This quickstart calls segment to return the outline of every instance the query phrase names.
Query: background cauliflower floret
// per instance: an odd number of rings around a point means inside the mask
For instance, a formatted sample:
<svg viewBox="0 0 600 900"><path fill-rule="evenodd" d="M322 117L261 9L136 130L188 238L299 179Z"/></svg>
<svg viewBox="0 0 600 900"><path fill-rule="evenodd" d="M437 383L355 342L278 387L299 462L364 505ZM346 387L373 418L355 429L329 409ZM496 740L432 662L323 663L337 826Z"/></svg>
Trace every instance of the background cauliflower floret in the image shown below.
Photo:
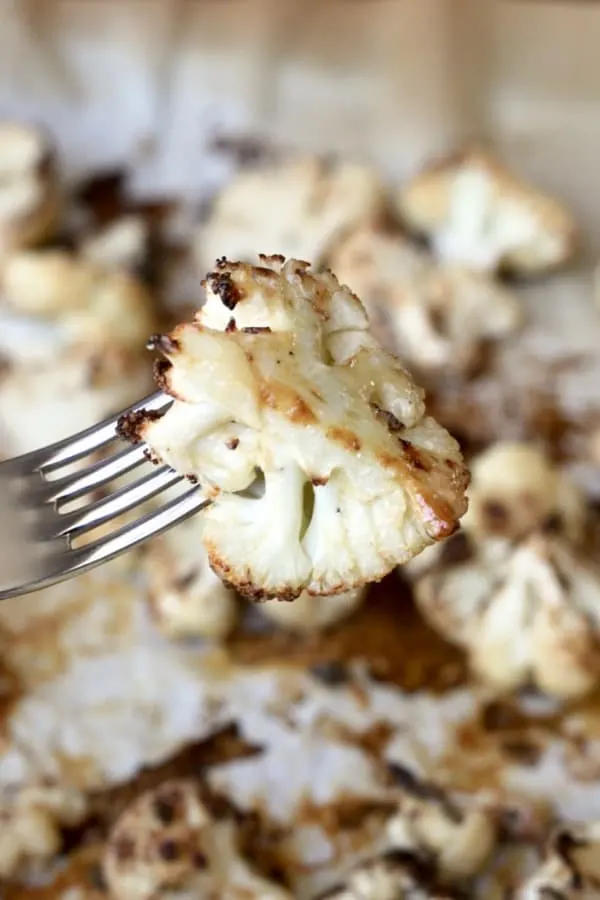
<svg viewBox="0 0 600 900"><path fill-rule="evenodd" d="M148 590L153 613L159 629L169 637L199 636L214 639L225 638L235 626L237 619L237 605L234 592L226 588L210 567L202 541L202 517L194 517L153 540L144 553L144 568L148 578Z"/></svg>
<svg viewBox="0 0 600 900"><path fill-rule="evenodd" d="M0 351L5 365L0 375L0 413L3 421L2 452L8 454L24 453L77 432L124 408L151 391L152 382L145 357L145 346L149 335L157 328L157 313L153 298L141 282L129 272L93 264L76 255L58 250L13 252L6 260L1 273L2 307L0 314Z"/></svg>
<svg viewBox="0 0 600 900"><path fill-rule="evenodd" d="M500 689L517 688L532 682L555 696L578 696L594 687L600 676L597 648L600 637L600 569L586 554L585 511L578 491L535 450L509 444L491 450L475 463L470 512L465 527L472 556L452 564L449 554L441 554L438 562L416 585L416 600L427 619L448 639L465 647L475 672Z"/></svg>
<svg viewBox="0 0 600 900"><path fill-rule="evenodd" d="M372 169L348 162L329 163L316 157L306 157L283 162L279 166L242 171L223 190L216 200L210 218L198 231L195 246L199 269L204 272L213 265L215 258L223 254L230 259L252 261L263 247L267 252L312 261L315 265L322 262L337 240L358 221L379 215L384 203L384 190L379 177Z"/></svg>
<svg viewBox="0 0 600 900"><path fill-rule="evenodd" d="M4 453L11 455L28 452L76 433L82 429L95 424L149 393L152 385L146 367L140 359L123 351L106 352L101 355L76 350L64 351L55 359L31 364L21 361L9 364L0 374L0 445Z"/></svg>
<svg viewBox="0 0 600 900"><path fill-rule="evenodd" d="M358 865L349 873L344 882L323 894L323 900L361 900L445 900L446 895L431 883L431 874L427 866L422 864L418 857L408 852L392 850L376 858L368 860Z"/></svg>
<svg viewBox="0 0 600 900"><path fill-rule="evenodd" d="M256 874L239 853L236 841L235 826L231 821L214 818L203 801L199 787L192 781L178 780L163 783L157 788L141 795L126 808L113 827L106 847L103 864L104 875L112 897L116 900L140 900L168 896L172 890L177 896L194 898L215 897L234 900L291 900L289 893Z"/></svg>
<svg viewBox="0 0 600 900"><path fill-rule="evenodd" d="M582 824L570 824L559 827L552 836L546 850L545 859L535 873L522 884L516 894L517 900L545 900L545 898L561 898L561 900L593 900L600 897L600 823L595 821Z"/></svg>
<svg viewBox="0 0 600 900"><path fill-rule="evenodd" d="M60 187L54 161L54 153L45 136L34 128L10 122L0 123L0 253L8 253L15 249L32 246L52 237L57 227L62 205Z"/></svg>
<svg viewBox="0 0 600 900"><path fill-rule="evenodd" d="M183 325L156 343L168 359L158 370L158 384L177 399L172 408L159 420L138 415L122 421L122 433L133 440L146 439L156 457L200 481L213 502L204 514L204 541L212 565L219 575L248 596L294 598L306 589L315 594L340 594L378 579L430 543L452 533L464 511L467 476L457 444L440 426L425 416L422 395L395 359L384 353L366 331L367 319L360 302L330 274L313 275L305 263L265 257L261 268L221 261L208 280L208 302L193 324ZM231 316L224 333L205 326L218 318L213 307L221 304Z"/></svg>
<svg viewBox="0 0 600 900"><path fill-rule="evenodd" d="M495 540L502 544L517 541L538 530L561 534L575 543L583 539L586 520L586 502L580 490L542 451L527 444L500 441L471 462L471 483L468 491L469 508L462 521L462 526L472 540L489 548Z"/></svg>
<svg viewBox="0 0 600 900"><path fill-rule="evenodd" d="M497 837L496 823L490 811L473 807L461 808L444 792L436 786L419 780L409 771L399 766L393 766L393 773L400 790L400 798L397 812L387 823L387 839L394 848L411 851L433 863L438 878L445 883L455 883L471 877L479 873L495 848Z"/></svg>
<svg viewBox="0 0 600 900"><path fill-rule="evenodd" d="M61 827L78 825L86 815L86 800L78 790L47 783L43 784L5 787L0 792L0 877L8 878L16 875L23 866L52 859L59 851L62 845Z"/></svg>
<svg viewBox="0 0 600 900"><path fill-rule="evenodd" d="M39 317L58 324L68 344L79 343L126 346L140 349L144 346L156 323L153 300L140 280L127 272L104 267L60 250L22 252L14 255L7 261L2 274L2 287L7 307L25 316Z"/></svg>
<svg viewBox="0 0 600 900"><path fill-rule="evenodd" d="M454 372L470 372L478 367L485 344L489 341L501 339L516 330L522 319L519 302L513 294L485 275L460 266L438 266L399 235L363 226L352 234L331 258L331 266L340 281L347 284L361 297L374 324L374 331L388 349L398 353L409 364L425 370L450 370Z"/></svg>
<svg viewBox="0 0 600 900"><path fill-rule="evenodd" d="M361 588L329 597L316 597L304 592L291 603L272 599L262 604L260 608L262 614L280 626L291 631L304 632L308 633L325 629L346 618L360 606L366 594L366 588Z"/></svg>
<svg viewBox="0 0 600 900"><path fill-rule="evenodd" d="M573 256L577 232L572 217L559 203L511 174L493 157L481 151L476 150L458 154L427 168L402 187L397 196L398 211L409 227L431 238L435 251L442 259L492 271L501 266L523 274L541 273L564 264Z"/></svg>

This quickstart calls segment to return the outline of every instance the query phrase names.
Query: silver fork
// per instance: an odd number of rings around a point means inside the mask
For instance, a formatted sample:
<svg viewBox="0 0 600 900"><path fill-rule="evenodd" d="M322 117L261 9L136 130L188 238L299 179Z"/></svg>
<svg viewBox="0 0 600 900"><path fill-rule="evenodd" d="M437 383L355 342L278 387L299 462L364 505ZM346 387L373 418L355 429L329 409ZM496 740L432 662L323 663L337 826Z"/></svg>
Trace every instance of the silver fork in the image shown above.
<svg viewBox="0 0 600 900"><path fill-rule="evenodd" d="M85 571L122 553L194 514L209 503L196 486L190 485L186 491L132 522L116 528L103 536L77 547L73 542L185 479L167 466L150 466L144 444L125 447L98 461L92 458L87 466L68 473L68 467L119 440L116 429L121 413L76 435L44 448L0 463L0 600L37 590ZM142 473L139 479L98 499L93 492L140 466ZM143 409L157 411L166 410L173 400L158 392L131 406L125 413ZM74 510L64 509L77 500L84 500L90 494L88 502Z"/></svg>

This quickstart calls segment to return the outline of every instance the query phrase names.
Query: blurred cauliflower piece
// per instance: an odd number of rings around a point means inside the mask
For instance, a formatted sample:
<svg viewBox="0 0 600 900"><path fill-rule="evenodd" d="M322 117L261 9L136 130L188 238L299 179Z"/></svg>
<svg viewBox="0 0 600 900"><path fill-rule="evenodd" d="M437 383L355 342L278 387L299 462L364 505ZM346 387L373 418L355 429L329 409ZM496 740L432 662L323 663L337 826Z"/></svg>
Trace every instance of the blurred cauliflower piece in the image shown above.
<svg viewBox="0 0 600 900"><path fill-rule="evenodd" d="M19 248L30 247L51 237L56 230L61 209L61 191L54 161L54 153L45 136L35 128L10 122L0 123L0 253L7 253Z"/></svg>
<svg viewBox="0 0 600 900"><path fill-rule="evenodd" d="M261 612L268 618L285 629L290 631L310 633L325 629L346 618L360 606L366 594L366 588L360 588L348 592L326 597L316 597L304 592L291 603L274 599L269 600L261 605Z"/></svg>
<svg viewBox="0 0 600 900"><path fill-rule="evenodd" d="M144 263L148 252L149 232L148 224L142 216L132 214L123 216L111 222L99 231L87 236L82 242L79 248L80 256L93 265L111 269L126 269L134 271L138 270Z"/></svg>
<svg viewBox="0 0 600 900"><path fill-rule="evenodd" d="M158 365L157 384L177 399L161 419L139 413L121 419L121 434L133 441L146 440L156 458L199 480L213 501L204 514L204 541L212 567L224 580L250 597L293 599L306 590L315 595L341 594L379 579L427 545L453 532L466 506L464 493L468 478L457 443L424 412L423 395L396 359L383 352L368 332L366 314L358 299L329 273L314 275L306 263L264 257L260 267L221 260L207 279L207 302L192 322L154 341L168 359Z"/></svg>
<svg viewBox="0 0 600 900"><path fill-rule="evenodd" d="M39 317L57 325L63 334L66 345L83 344L113 347L117 345L142 349L155 325L153 299L139 280L125 271L113 271L61 250L43 251L26 251L12 255L3 269L2 285L5 302L8 308L24 316Z"/></svg>
<svg viewBox="0 0 600 900"><path fill-rule="evenodd" d="M234 823L226 819L215 819L203 801L199 787L191 780L166 781L158 787L141 795L129 805L117 820L109 836L103 862L103 871L111 896L117 900L150 900L171 897L181 900L255 900L292 900L287 891L268 881L253 870L240 854L237 844Z"/></svg>
<svg viewBox="0 0 600 900"><path fill-rule="evenodd" d="M478 367L485 344L489 341L501 339L516 330L522 319L520 304L515 296L483 273L475 272L458 265L437 266L400 236L364 226L355 231L339 248L331 260L331 267L340 281L349 285L361 298L374 324L374 331L382 341L409 363L425 370L447 370L467 374Z"/></svg>
<svg viewBox="0 0 600 900"><path fill-rule="evenodd" d="M84 428L95 424L149 393L152 385L144 359L124 351L90 352L76 349L63 353L53 360L47 359L34 362L19 360L8 364L5 371L0 372L0 414L2 421L0 440L4 452L10 455L25 453L73 434Z"/></svg>
<svg viewBox="0 0 600 900"><path fill-rule="evenodd" d="M471 462L471 482L469 490L469 508L461 523L471 539L489 550L493 542L497 541L503 544L517 542L532 533L540 530L561 534L574 544L583 539L586 522L586 502L580 490L543 452L531 445L513 442L499 442Z"/></svg>
<svg viewBox="0 0 600 900"><path fill-rule="evenodd" d="M431 880L431 869L411 853L399 850L393 850L358 865L349 873L345 881L320 895L316 900L447 900L446 895L435 888Z"/></svg>
<svg viewBox="0 0 600 900"><path fill-rule="evenodd" d="M4 423L3 452L14 454L26 452L90 426L147 394L152 386L145 357L145 347L148 337L156 328L156 312L152 298L142 284L131 273L103 268L63 251L17 251L6 260L0 279L3 300L0 315L0 354L5 364L0 375L0 414ZM21 414L24 407L29 411L26 417Z"/></svg>
<svg viewBox="0 0 600 900"><path fill-rule="evenodd" d="M51 860L60 851L62 844L61 827L75 826L84 819L87 809L85 797L76 789L48 783L0 788L0 820L2 824L0 831L0 878L14 877L24 865Z"/></svg>
<svg viewBox="0 0 600 900"><path fill-rule="evenodd" d="M226 637L235 626L237 618L237 605L234 592L226 588L210 567L202 541L203 519L197 515L153 540L144 555L144 567L148 577L150 601L157 624L162 633L172 638L196 636L219 640Z"/></svg>
<svg viewBox="0 0 600 900"><path fill-rule="evenodd" d="M576 229L572 216L561 204L513 175L497 160L483 151L475 150L457 154L426 168L400 190L397 199L398 211L408 226L430 238L436 253L441 259L492 272L501 266L523 275L538 274L562 265L573 256L576 242Z"/></svg>
<svg viewBox="0 0 600 900"><path fill-rule="evenodd" d="M502 444L485 453L474 465L469 514L464 519L472 558L452 563L447 555L416 583L416 600L425 616L447 639L466 648L475 672L499 689L514 689L531 682L549 693L561 697L577 696L593 688L600 676L600 662L597 651L600 634L600 568L585 553L585 511L579 492L536 451L531 448Z"/></svg>
<svg viewBox="0 0 600 900"><path fill-rule="evenodd" d="M361 165L347 162L329 163L317 157L303 157L274 166L242 171L223 190L217 198L209 220L198 229L195 255L201 271L206 272L221 254L233 260L254 261L261 249L288 257L309 260L318 266L343 234L358 222L378 216L384 204L384 188L374 170Z"/></svg>
<svg viewBox="0 0 600 900"><path fill-rule="evenodd" d="M556 830L549 843L544 860L536 872L522 884L516 893L516 900L573 900L598 900L600 896L600 822L594 821L583 824L571 824L562 826Z"/></svg>
<svg viewBox="0 0 600 900"><path fill-rule="evenodd" d="M404 767L393 765L394 780L400 789L400 799L397 812L387 823L387 838L394 848L413 852L434 865L437 878L446 883L455 883L474 876L481 870L495 848L497 837L497 829L495 819L489 810L475 808L462 808L437 786L420 780Z"/></svg>

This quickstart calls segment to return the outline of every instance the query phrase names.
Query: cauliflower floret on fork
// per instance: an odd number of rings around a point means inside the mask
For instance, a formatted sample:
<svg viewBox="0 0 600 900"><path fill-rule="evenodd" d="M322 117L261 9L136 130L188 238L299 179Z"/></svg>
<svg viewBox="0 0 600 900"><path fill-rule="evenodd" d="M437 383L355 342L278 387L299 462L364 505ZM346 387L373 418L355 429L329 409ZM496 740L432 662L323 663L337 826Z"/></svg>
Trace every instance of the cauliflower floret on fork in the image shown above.
<svg viewBox="0 0 600 900"><path fill-rule="evenodd" d="M151 342L167 357L156 364L157 383L176 400L162 418L140 412L122 418L119 432L128 439L147 442L154 458L199 481L212 502L204 514L203 539L213 570L240 592L256 599L271 597L293 599L304 590L319 596L341 593L379 579L431 543L452 534L465 510L468 475L455 439L425 414L423 394L396 359L382 350L368 331L368 319L361 302L330 273L315 274L308 263L262 256L258 266L221 259L206 280L207 302L192 321Z"/></svg>

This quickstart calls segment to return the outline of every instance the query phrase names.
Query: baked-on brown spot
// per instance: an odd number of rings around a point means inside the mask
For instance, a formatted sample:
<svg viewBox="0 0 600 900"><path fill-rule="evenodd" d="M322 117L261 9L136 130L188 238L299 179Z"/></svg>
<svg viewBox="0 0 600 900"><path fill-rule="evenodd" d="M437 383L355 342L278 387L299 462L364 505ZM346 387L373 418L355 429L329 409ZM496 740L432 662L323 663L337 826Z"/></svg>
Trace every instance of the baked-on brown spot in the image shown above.
<svg viewBox="0 0 600 900"><path fill-rule="evenodd" d="M156 421L162 417L163 413L159 411L142 409L125 413L120 417L117 423L116 430L117 435L123 439L135 444L140 444L143 440L143 435L145 427L148 423Z"/></svg>
<svg viewBox="0 0 600 900"><path fill-rule="evenodd" d="M360 452L362 446L359 437L347 428L342 427L332 426L327 430L327 437L341 444L345 449L356 453Z"/></svg>
<svg viewBox="0 0 600 900"><path fill-rule="evenodd" d="M219 298L224 306L233 311L237 305L243 298L243 294L235 283L230 272L219 272L212 273L207 277L207 281L210 288Z"/></svg>
<svg viewBox="0 0 600 900"><path fill-rule="evenodd" d="M156 796L153 806L154 812L156 817L162 825L169 825L173 823L177 815L180 798L172 792L169 794Z"/></svg>
<svg viewBox="0 0 600 900"><path fill-rule="evenodd" d="M313 486L317 487L318 486L325 486L329 481L328 477L324 476L318 477L312 477L310 480Z"/></svg>
<svg viewBox="0 0 600 900"><path fill-rule="evenodd" d="M131 837L123 835L117 838L113 844L116 857L121 861L127 861L133 858L135 854L135 842Z"/></svg>
<svg viewBox="0 0 600 900"><path fill-rule="evenodd" d="M170 393L168 374L173 366L169 360L156 360L153 366L153 375L155 383L159 389L166 393Z"/></svg>
<svg viewBox="0 0 600 900"><path fill-rule="evenodd" d="M227 441L226 445L229 450L234 450L238 447L240 442L238 437L234 437Z"/></svg>
<svg viewBox="0 0 600 900"><path fill-rule="evenodd" d="M432 467L431 459L428 454L406 440L398 437L398 441L402 449L405 458L411 467L426 472L430 471Z"/></svg>
<svg viewBox="0 0 600 900"><path fill-rule="evenodd" d="M272 329L268 326L250 326L242 328L242 332L246 334L268 334L272 333Z"/></svg>
<svg viewBox="0 0 600 900"><path fill-rule="evenodd" d="M316 423L317 419L313 412L301 395L292 388L274 380L262 384L260 390L260 400L265 406L277 410L292 422L296 424L310 425Z"/></svg>
<svg viewBox="0 0 600 900"><path fill-rule="evenodd" d="M163 840L159 845L158 850L159 856L165 861L170 862L175 861L181 857L181 848L177 842L173 840Z"/></svg>
<svg viewBox="0 0 600 900"><path fill-rule="evenodd" d="M407 794L417 799L437 804L444 812L450 821L459 824L463 821L463 814L451 801L445 792L438 786L428 781L420 779L410 770L404 766L396 763L392 763L387 767L396 785Z"/></svg>

